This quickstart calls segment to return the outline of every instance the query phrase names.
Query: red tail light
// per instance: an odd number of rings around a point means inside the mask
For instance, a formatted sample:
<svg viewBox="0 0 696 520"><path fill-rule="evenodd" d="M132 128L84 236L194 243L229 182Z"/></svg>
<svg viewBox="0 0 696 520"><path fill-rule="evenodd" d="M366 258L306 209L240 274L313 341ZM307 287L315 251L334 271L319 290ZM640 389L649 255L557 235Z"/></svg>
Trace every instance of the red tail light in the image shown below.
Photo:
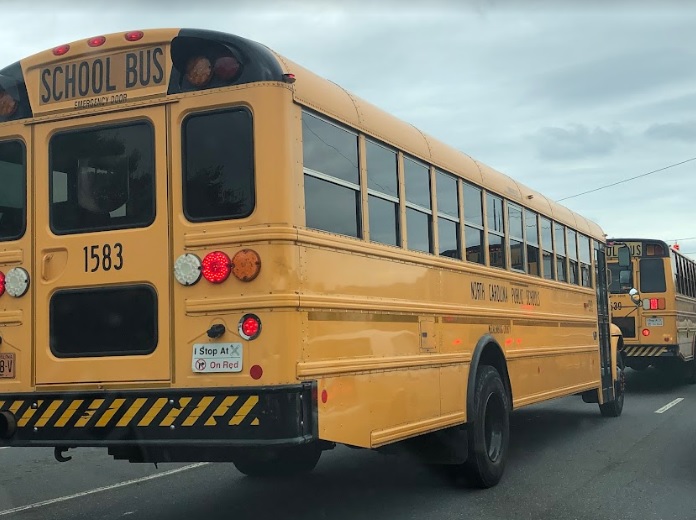
<svg viewBox="0 0 696 520"><path fill-rule="evenodd" d="M97 36L90 38L87 42L88 46L93 47L97 47L103 45L106 41L106 37L104 36Z"/></svg>
<svg viewBox="0 0 696 520"><path fill-rule="evenodd" d="M214 251L205 256L202 261L202 276L208 281L212 283L222 283L228 278L231 272L231 261L226 253L219 251Z"/></svg>
<svg viewBox="0 0 696 520"><path fill-rule="evenodd" d="M4 273L0 271L0 296L2 296L5 292L5 277Z"/></svg>
<svg viewBox="0 0 696 520"><path fill-rule="evenodd" d="M258 337L260 333L261 329L261 322L258 316L251 314L247 314L242 317L239 323L238 330L241 337L246 340L252 340Z"/></svg>
<svg viewBox="0 0 696 520"><path fill-rule="evenodd" d="M652 310L657 310L658 308L658 299L656 298L651 298L649 304L649 309Z"/></svg>
<svg viewBox="0 0 696 520"><path fill-rule="evenodd" d="M646 337L650 335L650 330L646 328L647 329L642 329L641 334Z"/></svg>

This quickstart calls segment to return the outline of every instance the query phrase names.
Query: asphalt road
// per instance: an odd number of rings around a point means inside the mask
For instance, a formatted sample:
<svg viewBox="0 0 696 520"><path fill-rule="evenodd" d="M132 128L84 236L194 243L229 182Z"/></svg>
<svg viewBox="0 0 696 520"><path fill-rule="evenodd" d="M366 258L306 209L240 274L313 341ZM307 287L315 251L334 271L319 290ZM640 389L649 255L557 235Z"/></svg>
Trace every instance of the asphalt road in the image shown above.
<svg viewBox="0 0 696 520"><path fill-rule="evenodd" d="M112 460L100 450L76 450L70 463L55 463L51 450L0 449L0 518L37 519L219 520L333 519L547 519L551 520L696 519L696 386L678 385L651 369L644 373L628 371L628 393L622 418L602 419L596 405L583 404L580 398L568 398L518 411L512 415L511 454L505 477L498 487L486 491L454 488L436 474L414 462L360 450L341 448L324 454L315 472L301 479L262 481L242 477L231 464L165 465L156 470L152 465L134 465ZM655 412L679 398L684 398L662 413Z"/></svg>

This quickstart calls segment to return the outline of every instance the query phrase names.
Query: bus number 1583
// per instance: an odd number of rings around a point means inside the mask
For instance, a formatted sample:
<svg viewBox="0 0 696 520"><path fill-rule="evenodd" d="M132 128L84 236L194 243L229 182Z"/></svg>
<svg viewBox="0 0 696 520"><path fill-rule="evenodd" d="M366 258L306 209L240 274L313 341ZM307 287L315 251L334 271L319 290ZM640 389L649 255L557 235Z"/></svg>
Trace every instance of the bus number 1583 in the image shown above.
<svg viewBox="0 0 696 520"><path fill-rule="evenodd" d="M118 270L122 269L123 265L123 248L121 243L116 243L112 245L109 244L85 246L83 249L84 253L84 266L85 272L97 272L100 268L104 271L110 271L111 269Z"/></svg>

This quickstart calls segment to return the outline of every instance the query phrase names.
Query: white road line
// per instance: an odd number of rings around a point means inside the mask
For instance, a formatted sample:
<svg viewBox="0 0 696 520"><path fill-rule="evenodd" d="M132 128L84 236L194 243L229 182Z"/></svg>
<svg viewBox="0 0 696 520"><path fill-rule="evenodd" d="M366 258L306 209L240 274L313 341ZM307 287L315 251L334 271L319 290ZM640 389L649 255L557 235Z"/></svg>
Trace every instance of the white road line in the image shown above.
<svg viewBox="0 0 696 520"><path fill-rule="evenodd" d="M171 470L135 479L125 481L110 485L97 488L90 490L39 502L6 510L0 511L0 516L8 515L28 510L35 509L49 505L62 502L89 495L128 486L139 483L160 478L193 469L210 464L209 462L203 462L185 466Z"/></svg>
<svg viewBox="0 0 696 520"><path fill-rule="evenodd" d="M2 446L1 448L0 446L0 450L7 449L11 448L9 447L11 446Z"/></svg>
<svg viewBox="0 0 696 520"><path fill-rule="evenodd" d="M677 398L655 411L655 413L661 414L668 410L677 404L684 400L684 398Z"/></svg>

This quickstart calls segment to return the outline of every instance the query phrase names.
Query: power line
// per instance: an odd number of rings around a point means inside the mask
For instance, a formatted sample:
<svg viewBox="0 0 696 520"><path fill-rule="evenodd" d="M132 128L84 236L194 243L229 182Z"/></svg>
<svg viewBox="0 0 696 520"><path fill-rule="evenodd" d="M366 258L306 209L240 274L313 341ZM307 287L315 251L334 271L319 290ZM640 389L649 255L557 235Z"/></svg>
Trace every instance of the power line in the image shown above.
<svg viewBox="0 0 696 520"><path fill-rule="evenodd" d="M648 176L658 172L666 170L696 160L696 157L692 157L692 158L676 163L645 173L609 184L590 190L586 191L573 195L558 199L557 202L558 202L578 197L584 195L602 190L611 187L634 180L640 178Z"/></svg>
<svg viewBox="0 0 696 520"><path fill-rule="evenodd" d="M688 237L684 238L679 238L666 240L666 242L676 242L681 241L696 240L696 237Z"/></svg>

